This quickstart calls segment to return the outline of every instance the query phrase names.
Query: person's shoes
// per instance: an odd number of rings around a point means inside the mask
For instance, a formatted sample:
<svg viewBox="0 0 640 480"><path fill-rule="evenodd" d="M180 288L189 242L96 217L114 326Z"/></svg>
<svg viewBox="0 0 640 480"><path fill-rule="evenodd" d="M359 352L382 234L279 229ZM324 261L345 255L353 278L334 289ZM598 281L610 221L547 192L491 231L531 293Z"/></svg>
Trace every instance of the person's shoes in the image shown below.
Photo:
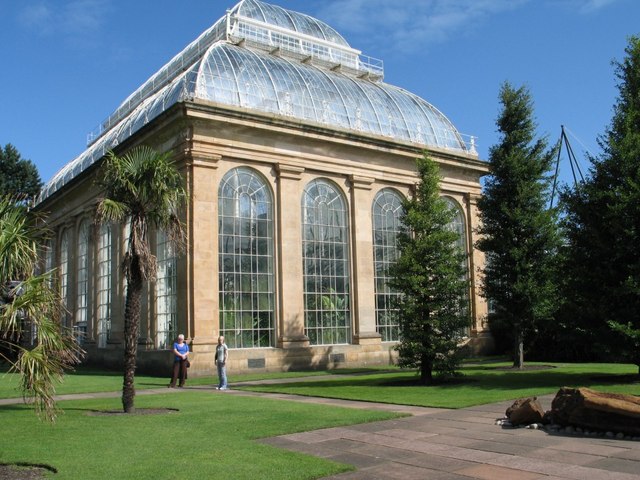
<svg viewBox="0 0 640 480"><path fill-rule="evenodd" d="M228 390L228 387L220 387L219 390Z"/></svg>
<svg viewBox="0 0 640 480"><path fill-rule="evenodd" d="M220 390L220 387L215 387L216 390Z"/></svg>
<svg viewBox="0 0 640 480"><path fill-rule="evenodd" d="M179 386L178 384L178 388L184 388L184 384L180 384Z"/></svg>
<svg viewBox="0 0 640 480"><path fill-rule="evenodd" d="M175 388L175 385L170 384L169 383L168 388Z"/></svg>

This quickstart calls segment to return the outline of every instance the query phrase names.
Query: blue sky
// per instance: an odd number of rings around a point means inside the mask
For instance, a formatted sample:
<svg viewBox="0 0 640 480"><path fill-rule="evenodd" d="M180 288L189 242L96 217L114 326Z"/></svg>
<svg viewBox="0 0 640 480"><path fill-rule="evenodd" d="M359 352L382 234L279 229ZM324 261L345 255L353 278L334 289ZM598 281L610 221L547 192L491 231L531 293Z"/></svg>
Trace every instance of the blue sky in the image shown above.
<svg viewBox="0 0 640 480"><path fill-rule="evenodd" d="M640 34L640 2L632 0L403 0L270 0L275 4L319 18L338 30L355 49L384 61L385 81L404 88L424 98L448 116L461 133L476 136L481 159L488 159L488 149L499 141L494 123L500 110L498 94L501 83L507 80L517 87L527 85L533 97L539 135L547 135L551 143L558 140L562 123L569 130L572 147L585 170L588 165L583 151L599 154L596 140L610 122L617 92L612 60L623 60L628 36ZM44 182L84 150L88 133L96 128L126 97L236 3L231 0L0 0L0 96L0 144L13 143L24 157L34 161ZM571 181L568 159L561 158L561 180Z"/></svg>

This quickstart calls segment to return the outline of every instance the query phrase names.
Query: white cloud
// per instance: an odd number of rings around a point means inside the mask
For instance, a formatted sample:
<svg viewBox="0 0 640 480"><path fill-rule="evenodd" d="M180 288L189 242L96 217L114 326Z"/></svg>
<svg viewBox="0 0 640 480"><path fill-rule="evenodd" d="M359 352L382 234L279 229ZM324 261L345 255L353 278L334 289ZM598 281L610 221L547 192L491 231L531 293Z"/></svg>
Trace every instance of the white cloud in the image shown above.
<svg viewBox="0 0 640 480"><path fill-rule="evenodd" d="M367 35L367 45L373 45L377 52L362 52L373 55L384 55L391 51L409 53L431 48L452 38L469 32L488 18L511 10L515 10L532 1L541 2L539 0L347 0L329 0L313 15L325 21L345 36L354 48L358 48L357 40L359 36ZM591 14L623 0L547 0L547 5L572 9L581 14Z"/></svg>
<svg viewBox="0 0 640 480"><path fill-rule="evenodd" d="M63 22L67 28L77 32L87 32L92 31L102 26L104 22L105 15L108 9L108 3L104 0L76 0L68 3L62 12L62 18Z"/></svg>
<svg viewBox="0 0 640 480"><path fill-rule="evenodd" d="M579 11L581 13L588 14L596 12L612 4L618 0L583 0L580 2Z"/></svg>
<svg viewBox="0 0 640 480"><path fill-rule="evenodd" d="M105 17L109 9L109 4L107 0L68 0L55 2L50 0L43 0L35 2L25 2L19 14L19 20L25 27L42 35L48 35L55 34L67 37L80 36L85 36L93 33L103 25Z"/></svg>
<svg viewBox="0 0 640 480"><path fill-rule="evenodd" d="M51 20L53 13L47 4L43 2L26 4L19 14L19 19L22 25L28 28L42 32L43 32L43 29L49 30L49 25L51 25Z"/></svg>
<svg viewBox="0 0 640 480"><path fill-rule="evenodd" d="M488 16L517 8L530 0L406 0L402 2L383 0L336 0L329 2L315 14L347 37L365 34L369 37L368 43L376 45L381 50L401 50L409 52L430 47L446 40L452 36L458 35L472 28ZM608 1L606 0L589 0L593 1Z"/></svg>

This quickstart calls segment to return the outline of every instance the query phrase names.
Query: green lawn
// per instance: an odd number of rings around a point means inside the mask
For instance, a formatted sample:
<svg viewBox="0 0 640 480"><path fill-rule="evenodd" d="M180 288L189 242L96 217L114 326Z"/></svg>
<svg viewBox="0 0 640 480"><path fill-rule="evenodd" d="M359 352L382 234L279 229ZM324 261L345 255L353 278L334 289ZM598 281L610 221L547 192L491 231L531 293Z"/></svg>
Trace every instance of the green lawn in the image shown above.
<svg viewBox="0 0 640 480"><path fill-rule="evenodd" d="M122 389L123 374L119 371L111 371L87 367L79 367L76 371L66 375L63 382L56 385L56 394L64 394L118 391ZM326 375L324 371L316 372L283 372L263 374L229 375L230 382L249 381L260 379L298 377L303 376ZM18 376L14 373L7 373L6 368L0 367L0 398L16 398L22 396L18 390ZM137 374L135 380L137 390L153 388L166 387L170 381L169 377L159 377ZM218 384L218 377L209 376L188 379L188 386Z"/></svg>
<svg viewBox="0 0 640 480"><path fill-rule="evenodd" d="M432 407L461 408L481 404L555 393L561 386L578 387L589 387L603 391L640 395L640 378L630 379L633 374L637 374L638 367L634 365L616 364L541 364L529 361L528 366L538 366L547 365L553 367L537 370L514 371L506 368L511 365L507 363L491 362L493 363L464 364L462 377L452 382L426 387L417 384L415 373L402 371L324 379L320 377L316 380L292 384L257 385L239 388L255 391L280 393Z"/></svg>
<svg viewBox="0 0 640 480"><path fill-rule="evenodd" d="M136 408L172 408L180 410L174 413L126 416L92 416L91 411L121 410L120 399L65 401L58 403L64 411L54 426L38 421L31 409L23 405L0 406L2 433L0 437L0 463L23 462L48 465L57 469L56 480L71 479L153 479L178 478L183 479L226 478L259 480L268 479L312 479L351 470L350 466L338 464L319 458L287 451L255 442L258 438L335 426L395 418L395 414L238 396L231 393L187 391L177 393L136 397Z"/></svg>
<svg viewBox="0 0 640 480"><path fill-rule="evenodd" d="M220 477L244 479L311 479L347 471L350 467L260 444L255 439L282 434L391 418L394 414L241 396L219 392L187 391L136 397L136 408L174 408L179 412L156 415L116 416L91 416L93 410L121 410L120 398L79 401L61 401L58 406L64 411L54 426L40 422L29 407L22 405L0 406L0 420L3 430L0 439L0 463L21 462L50 465L58 469L56 479L89 479L122 478L153 479L179 476L186 479ZM493 361L464 363L462 377L453 382L427 387L417 385L415 373L392 368L286 373L230 377L231 387L250 390L426 406L455 408L556 392L562 386L588 386L598 390L640 395L640 383L635 365L605 364L548 364L546 368L518 372L507 368L510 364ZM121 372L107 372L81 368L58 387L58 394L97 391L121 391ZM238 382L269 378L307 377L316 374L316 379L305 378L296 383L240 386ZM15 397L17 381L15 374L0 375L0 397ZM137 389L165 387L169 379L137 375L136 380ZM209 377L188 380L190 385L214 384L217 379ZM530 361L529 366L544 366Z"/></svg>

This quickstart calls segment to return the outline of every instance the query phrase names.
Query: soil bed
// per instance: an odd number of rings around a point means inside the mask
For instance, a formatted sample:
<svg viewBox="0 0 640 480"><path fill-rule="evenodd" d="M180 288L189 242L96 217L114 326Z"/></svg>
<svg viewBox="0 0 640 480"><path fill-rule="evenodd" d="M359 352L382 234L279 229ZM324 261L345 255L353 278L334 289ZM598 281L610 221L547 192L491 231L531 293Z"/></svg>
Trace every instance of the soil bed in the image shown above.
<svg viewBox="0 0 640 480"><path fill-rule="evenodd" d="M113 416L136 415L150 415L167 414L171 414L179 412L179 409L167 408L140 408L131 413L126 413L122 410L111 410L91 411L86 414L93 416Z"/></svg>
<svg viewBox="0 0 640 480"><path fill-rule="evenodd" d="M38 465L26 464L0 464L0 480L38 480L46 478L44 473L55 472L55 469Z"/></svg>

